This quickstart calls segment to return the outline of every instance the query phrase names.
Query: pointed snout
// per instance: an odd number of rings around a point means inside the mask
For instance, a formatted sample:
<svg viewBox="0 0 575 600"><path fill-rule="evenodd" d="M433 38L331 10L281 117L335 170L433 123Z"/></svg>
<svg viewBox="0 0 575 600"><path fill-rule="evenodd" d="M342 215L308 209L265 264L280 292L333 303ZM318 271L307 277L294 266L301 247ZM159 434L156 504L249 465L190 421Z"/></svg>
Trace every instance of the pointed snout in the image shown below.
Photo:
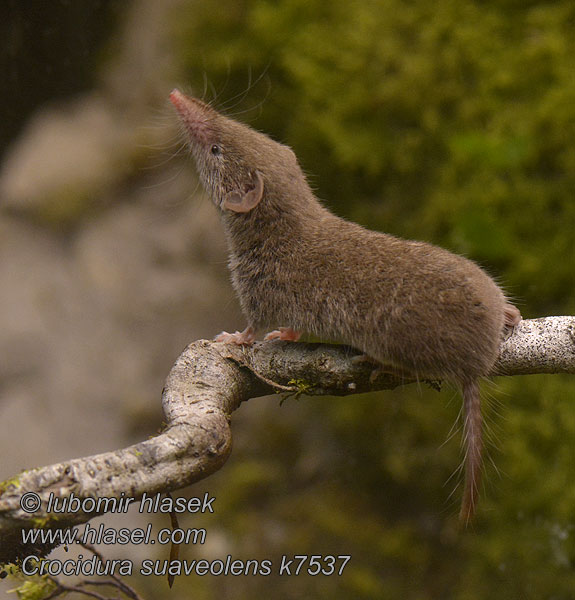
<svg viewBox="0 0 575 600"><path fill-rule="evenodd" d="M185 95L176 88L174 88L169 95L169 99L176 110L180 119L189 135L191 140L200 143L210 143L212 136L212 128L210 123L213 119L216 113L209 105L195 98Z"/></svg>

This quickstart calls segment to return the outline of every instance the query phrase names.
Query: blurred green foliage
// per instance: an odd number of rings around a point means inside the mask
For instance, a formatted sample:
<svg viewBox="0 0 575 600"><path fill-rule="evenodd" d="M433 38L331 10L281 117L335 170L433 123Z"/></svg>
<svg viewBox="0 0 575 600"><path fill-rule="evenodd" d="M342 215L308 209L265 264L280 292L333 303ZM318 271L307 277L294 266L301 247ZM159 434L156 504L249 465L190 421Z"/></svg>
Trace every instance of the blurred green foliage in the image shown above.
<svg viewBox="0 0 575 600"><path fill-rule="evenodd" d="M218 107L293 147L318 194L335 211L373 228L437 243L477 260L501 280L526 317L575 313L575 13L574 2L444 0L438 3L413 0L221 0L216 3L190 1L176 16L182 69L195 94L204 96ZM260 534L260 552L353 554L344 577L290 581L279 586L281 597L386 598L422 599L433 598L575 598L575 488L572 477L575 454L575 384L572 377L518 377L484 385L492 464L488 468L478 519L468 532L458 531L455 523L459 490L447 499L458 478L448 479L459 463L459 431L443 446L459 410L460 400L451 390L439 394L413 387L382 396L292 402L263 414L261 427L233 458L223 474L230 508L222 518L240 541ZM234 598L269 590L270 580L234 583Z"/></svg>

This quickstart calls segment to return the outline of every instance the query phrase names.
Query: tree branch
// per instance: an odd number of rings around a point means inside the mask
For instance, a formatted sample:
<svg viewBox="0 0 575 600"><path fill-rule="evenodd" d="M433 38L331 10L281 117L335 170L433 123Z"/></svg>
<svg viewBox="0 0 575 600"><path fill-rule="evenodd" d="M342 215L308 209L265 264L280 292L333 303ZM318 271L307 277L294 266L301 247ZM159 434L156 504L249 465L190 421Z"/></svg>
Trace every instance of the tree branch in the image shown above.
<svg viewBox="0 0 575 600"><path fill-rule="evenodd" d="M99 513L85 512L50 514L46 510L49 497L66 498L72 493L79 499L132 497L138 500L144 493L148 495L176 490L209 476L223 465L231 450L230 416L245 400L277 391L311 395L345 395L393 388L411 381L383 372L375 378L371 377L374 366L364 362L351 360L358 352L345 346L282 342L257 343L250 349L201 340L190 344L179 357L168 376L162 398L166 427L160 435L127 448L26 471L0 485L0 564L30 555L45 556L55 544L23 544L20 530L32 528L69 528L89 520ZM548 317L522 321L502 344L500 357L493 375L509 375L547 373L575 373L575 317ZM42 506L32 514L24 512L19 503L24 493L38 493Z"/></svg>

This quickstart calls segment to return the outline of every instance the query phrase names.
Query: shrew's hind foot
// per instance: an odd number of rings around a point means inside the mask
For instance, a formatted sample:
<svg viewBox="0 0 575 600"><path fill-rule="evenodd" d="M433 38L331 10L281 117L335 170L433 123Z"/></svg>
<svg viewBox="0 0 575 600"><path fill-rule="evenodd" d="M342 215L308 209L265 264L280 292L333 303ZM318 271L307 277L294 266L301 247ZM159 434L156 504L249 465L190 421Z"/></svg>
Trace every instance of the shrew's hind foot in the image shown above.
<svg viewBox="0 0 575 600"><path fill-rule="evenodd" d="M222 332L215 337L214 341L218 342L234 344L239 345L252 345L256 338L254 329L249 325L245 330L241 332L237 331L234 333Z"/></svg>
<svg viewBox="0 0 575 600"><path fill-rule="evenodd" d="M278 329L270 332L264 336L264 340L268 341L271 340L298 341L301 336L301 333L296 331L289 327L279 327Z"/></svg>

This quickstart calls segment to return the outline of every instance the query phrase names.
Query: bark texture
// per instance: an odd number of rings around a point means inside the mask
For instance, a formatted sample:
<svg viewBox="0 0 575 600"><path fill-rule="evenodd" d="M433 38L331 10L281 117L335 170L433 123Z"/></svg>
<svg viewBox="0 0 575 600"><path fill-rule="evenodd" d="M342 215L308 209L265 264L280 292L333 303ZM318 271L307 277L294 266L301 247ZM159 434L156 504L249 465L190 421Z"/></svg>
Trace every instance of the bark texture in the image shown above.
<svg viewBox="0 0 575 600"><path fill-rule="evenodd" d="M0 484L0 563L13 561L31 554L42 556L52 549L52 545L34 546L22 544L21 530L31 528L67 528L83 523L96 516L93 512L60 513L56 515L46 512L48 497L67 498L73 493L76 498L126 497L141 498L145 491L147 495L179 489L212 474L223 465L231 450L230 416L245 400L275 392L314 395L344 395L395 388L412 380L385 373L373 377L374 364L351 359L358 353L346 346L284 342L263 342L247 348L200 340L190 344L178 358L167 379L162 398L166 427L158 436L126 448L25 471ZM503 342L494 375L519 375L545 373L575 373L575 317L548 317L522 321ZM19 503L25 493L38 494L41 509L26 514Z"/></svg>

